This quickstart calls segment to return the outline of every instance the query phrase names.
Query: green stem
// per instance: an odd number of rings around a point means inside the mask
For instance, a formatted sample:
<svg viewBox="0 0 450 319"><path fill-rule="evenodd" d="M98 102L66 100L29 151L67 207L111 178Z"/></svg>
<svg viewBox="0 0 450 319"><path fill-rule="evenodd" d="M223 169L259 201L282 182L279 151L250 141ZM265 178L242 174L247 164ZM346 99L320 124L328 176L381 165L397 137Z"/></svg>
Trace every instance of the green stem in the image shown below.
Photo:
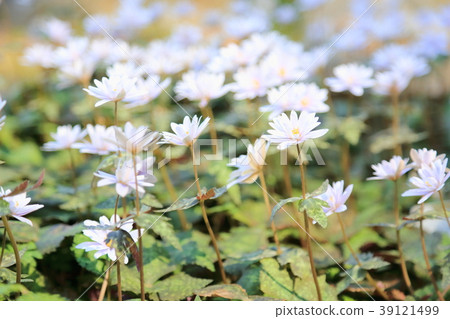
<svg viewBox="0 0 450 319"><path fill-rule="evenodd" d="M74 190L74 194L76 195L78 190L77 187L77 176L75 163L74 156L72 150L73 149L68 149L70 161L70 167L72 174L72 186Z"/></svg>
<svg viewBox="0 0 450 319"><path fill-rule="evenodd" d="M270 219L271 214L271 210L270 201L269 200L267 187L264 175L262 170L259 174L259 179L260 177L261 184L263 191L263 195L268 215L269 219ZM277 249L277 253L279 256L282 252L279 241L278 236L274 222L273 220L271 223L271 229L273 233L274 239Z"/></svg>
<svg viewBox="0 0 450 319"><path fill-rule="evenodd" d="M15 257L16 265L16 283L20 284L21 282L21 260L20 255L17 244L14 237L7 218L6 216L2 216L1 218L11 243L13 248Z"/></svg>
<svg viewBox="0 0 450 319"><path fill-rule="evenodd" d="M110 261L106 272L105 277L100 290L98 301L103 301L108 285L109 281L110 274L110 270L112 261Z"/></svg>
<svg viewBox="0 0 450 319"><path fill-rule="evenodd" d="M145 284L143 266L143 249L142 236L141 229L138 225L137 231L138 230L139 255L140 275L140 292L141 300L144 301L145 299ZM140 212L140 208L139 193L137 189L138 182L137 177L137 171L136 156L133 155L133 164L135 179L136 191L135 202L136 212L136 216L139 216Z"/></svg>
<svg viewBox="0 0 450 319"><path fill-rule="evenodd" d="M309 220L306 211L303 211L305 228L306 236L306 247L308 252L311 270L313 277L317 294L318 300L321 301L322 299L321 293L317 276L311 244L311 236L309 232ZM297 144L297 149L299 158L300 171L301 175L302 195L303 199L306 199L306 177L303 163L301 155L301 150L299 144Z"/></svg>
<svg viewBox="0 0 450 319"><path fill-rule="evenodd" d="M6 229L5 227L3 234L2 240L2 244L0 256L0 268L1 266L4 254L6 243Z"/></svg>
<svg viewBox="0 0 450 319"><path fill-rule="evenodd" d="M443 195L441 190L437 193L439 193L440 200L443 211L447 222L450 228L450 220L449 220L445 205Z"/></svg>
<svg viewBox="0 0 450 319"><path fill-rule="evenodd" d="M399 213L400 215L399 196L399 189L398 182L396 179L394 182L394 211L396 223L396 229L397 247L398 247L400 263L403 277L406 285L411 295L414 295L414 291L411 282L410 278L407 271L406 262L405 263L401 242L400 231L398 228L400 225L400 218Z"/></svg>
<svg viewBox="0 0 450 319"><path fill-rule="evenodd" d="M402 153L401 144L399 143L399 139L400 117L399 96L399 94L397 90L392 90L391 94L393 109L392 129L394 142L394 154L396 155L400 155L401 157Z"/></svg>
<svg viewBox="0 0 450 319"><path fill-rule="evenodd" d="M200 197L200 203L202 214L206 228L207 228L213 247L217 256L219 269L222 279L225 284L228 284L229 282L225 272L221 256L215 235L211 227L207 214L205 205L204 200ZM192 154L193 167L194 173L195 182L198 190L198 195L201 196L201 187L199 182L198 173L194 148L194 145L191 145L190 149Z"/></svg>

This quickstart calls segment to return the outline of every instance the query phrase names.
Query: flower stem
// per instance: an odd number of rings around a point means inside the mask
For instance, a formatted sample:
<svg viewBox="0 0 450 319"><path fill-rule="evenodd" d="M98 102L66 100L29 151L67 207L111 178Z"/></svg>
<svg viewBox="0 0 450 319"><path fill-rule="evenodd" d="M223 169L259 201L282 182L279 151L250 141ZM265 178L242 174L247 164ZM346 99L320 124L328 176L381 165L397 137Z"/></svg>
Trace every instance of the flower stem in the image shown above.
<svg viewBox="0 0 450 319"><path fill-rule="evenodd" d="M0 256L0 268L1 266L4 254L6 243L6 229L5 227L3 234L2 240L2 244Z"/></svg>
<svg viewBox="0 0 450 319"><path fill-rule="evenodd" d="M145 291L144 286L145 284L143 266L143 248L142 237L141 228L137 225L138 234L139 254L139 258L138 262L140 267L139 266L140 272L139 270L140 276L140 292L141 300L144 301L145 299ZM140 208L139 193L137 189L136 189L135 203L136 212L136 216L139 216L140 212ZM137 171L136 156L132 156L133 162L133 166L135 178L135 182L136 188L137 188L138 183L137 176Z"/></svg>
<svg viewBox="0 0 450 319"><path fill-rule="evenodd" d="M165 185L168 191L172 201L174 202L177 200L178 196L177 196L175 188L171 180L166 167L164 164L160 169L159 169ZM178 218L179 218L181 226L183 230L188 230L189 228L186 217L182 209L177 209Z"/></svg>
<svg viewBox="0 0 450 319"><path fill-rule="evenodd" d="M205 203L204 205L204 200L200 198L199 200L202 212L202 216L204 220L207 229L212 243L217 256L219 269L223 282L227 284L229 281L226 276L220 253L216 239L213 231L210 225L206 210ZM195 153L193 145L191 145L190 149L192 154L193 168L195 181L197 188L199 196L201 195L201 187L199 181Z"/></svg>
<svg viewBox="0 0 450 319"><path fill-rule="evenodd" d="M70 161L70 167L72 174L72 186L74 190L74 193L76 196L77 192L77 181L76 183L77 176L75 163L74 156L72 150L73 149L68 149Z"/></svg>
<svg viewBox="0 0 450 319"><path fill-rule="evenodd" d="M118 300L121 301L122 301L122 294L121 283L120 264L120 258L117 258L116 262L117 274L117 280ZM119 228L117 224L117 216L118 205L120 197L121 196L117 195L115 203L114 220L115 225L116 223L116 229L120 229ZM124 199L125 197L121 198Z"/></svg>
<svg viewBox="0 0 450 319"><path fill-rule="evenodd" d="M317 274L314 261L313 253L311 247L311 236L309 232L309 220L306 211L303 211L306 236L306 247L308 252L311 270L313 277L317 294L318 300L321 301L322 299L321 293L318 281ZM301 155L301 150L299 144L297 144L297 147L299 163L301 176L302 194L303 199L306 199L306 177Z"/></svg>
<svg viewBox="0 0 450 319"><path fill-rule="evenodd" d="M218 145L217 144L218 141L217 136L218 138L217 134L214 115L212 109L208 104L205 108L205 113L210 119L210 136L212 140L212 145L213 153L216 154L217 152Z"/></svg>
<svg viewBox="0 0 450 319"><path fill-rule="evenodd" d="M111 262L110 262L106 272L105 277L100 290L98 301L103 301L108 285L109 281L110 274Z"/></svg>
<svg viewBox="0 0 450 319"><path fill-rule="evenodd" d="M439 193L440 200L441 204L444 214L444 215L449 226L450 228L450 222L446 209L443 196L441 189L438 193Z"/></svg>
<svg viewBox="0 0 450 319"><path fill-rule="evenodd" d="M116 100L114 103L114 124L117 128L118 126L118 103Z"/></svg>
<svg viewBox="0 0 450 319"><path fill-rule="evenodd" d="M264 176L263 171L260 171L259 176L261 183L261 184L263 191L263 195L269 219L270 219L271 213L271 209L270 202L269 200L267 187ZM274 222L273 220L271 223L271 228L273 233L274 239L277 249L277 254L281 254L282 252L279 241L278 236Z"/></svg>
<svg viewBox="0 0 450 319"><path fill-rule="evenodd" d="M359 267L362 267L362 264L358 256L354 250L353 249L349 241L346 233L344 224L341 217L339 213L336 213L341 228L344 240L345 243ZM373 278L367 270L366 274L366 278L369 282L382 297L383 299L388 300L390 300L388 296L382 288L378 286L376 281Z"/></svg>
<svg viewBox="0 0 450 319"><path fill-rule="evenodd" d="M401 157L402 152L401 145L399 142L399 137L400 117L399 98L399 94L397 90L395 89L391 92L392 104L393 108L392 129L393 137L395 145L394 146L394 154L396 155L400 155Z"/></svg>
<svg viewBox="0 0 450 319"><path fill-rule="evenodd" d="M394 181L394 211L396 223L396 229L397 247L398 247L400 263L403 277L406 285L411 295L413 295L414 291L408 274L406 265L403 254L400 235L400 231L398 228L400 225L400 219L399 212L400 214L399 199L399 191L398 180Z"/></svg>
<svg viewBox="0 0 450 319"><path fill-rule="evenodd" d="M16 265L16 283L20 284L21 282L21 260L20 255L17 244L14 237L7 218L6 216L2 216L2 221L9 238L12 245L15 257Z"/></svg>
<svg viewBox="0 0 450 319"><path fill-rule="evenodd" d="M423 227L423 221L421 218L419 224L422 249L426 266L430 279L440 301L445 301L444 297L440 291L435 278L433 274L426 247L425 238ZM420 207L420 211L422 217L423 215L424 204L422 203Z"/></svg>

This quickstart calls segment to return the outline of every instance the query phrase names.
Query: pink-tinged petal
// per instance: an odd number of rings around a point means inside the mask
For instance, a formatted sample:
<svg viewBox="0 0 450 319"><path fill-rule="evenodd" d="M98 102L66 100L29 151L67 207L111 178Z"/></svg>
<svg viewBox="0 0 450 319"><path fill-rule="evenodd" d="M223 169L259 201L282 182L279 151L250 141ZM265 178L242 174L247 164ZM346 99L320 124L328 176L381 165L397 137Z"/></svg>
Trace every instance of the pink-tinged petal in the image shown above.
<svg viewBox="0 0 450 319"><path fill-rule="evenodd" d="M434 194L432 193L430 193L426 195L421 198L418 202L418 204L422 204L423 203Z"/></svg>
<svg viewBox="0 0 450 319"><path fill-rule="evenodd" d="M31 226L33 226L32 222L28 219L20 216L14 215L11 216L18 220L27 224Z"/></svg>
<svg viewBox="0 0 450 319"><path fill-rule="evenodd" d="M116 186L116 191L118 195L122 197L126 197L129 193L130 191L130 187L126 185L119 183L117 183Z"/></svg>

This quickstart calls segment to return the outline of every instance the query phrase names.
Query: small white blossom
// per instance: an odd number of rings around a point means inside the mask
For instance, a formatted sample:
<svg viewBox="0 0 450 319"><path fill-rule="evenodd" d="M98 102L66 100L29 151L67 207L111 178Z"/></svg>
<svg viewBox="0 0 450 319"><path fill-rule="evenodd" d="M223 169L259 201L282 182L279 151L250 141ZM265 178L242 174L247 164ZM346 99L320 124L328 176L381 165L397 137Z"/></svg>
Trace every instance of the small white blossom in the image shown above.
<svg viewBox="0 0 450 319"><path fill-rule="evenodd" d="M74 143L72 147L80 150L81 153L85 153L102 155L106 155L112 152L117 151L117 146L112 143L111 141L115 140L115 131L113 126L107 128L102 125L94 125L88 124L86 128L90 141L83 140L83 141L78 143Z"/></svg>
<svg viewBox="0 0 450 319"><path fill-rule="evenodd" d="M346 202L350 196L353 189L353 184L347 186L344 191L344 181L339 181L332 184L333 185L328 185L326 192L316 197L328 203L328 207L323 207L324 213L328 216L334 213L339 213L343 212L347 210Z"/></svg>
<svg viewBox="0 0 450 319"><path fill-rule="evenodd" d="M112 261L116 261L119 256L118 255L115 248L107 245L106 240L109 233L113 231L113 226L119 225L120 229L129 233L129 234L135 243L138 239L138 230L132 230L134 221L131 219L123 223L120 223L120 216L114 215L109 219L105 216L100 217L99 222L91 220L84 220L84 226L93 228L102 226L106 229L87 229L83 230L83 234L91 239L93 242L85 242L81 243L76 246L77 249L83 249L88 252L91 251L96 251L93 257L97 259L107 254ZM125 253L124 258L124 263L128 264L128 258ZM109 226L112 229L108 229Z"/></svg>
<svg viewBox="0 0 450 319"><path fill-rule="evenodd" d="M435 161L438 159L442 159L441 160L445 158L445 154L436 155L438 153L434 150L429 150L425 148L422 149L411 149L410 154L411 159L413 163L414 168L418 169L425 165L429 166Z"/></svg>
<svg viewBox="0 0 450 319"><path fill-rule="evenodd" d="M126 109L127 108L132 108L138 106L144 105L149 103L159 96L163 90L167 88L171 82L171 78L167 78L160 82L160 77L157 75L149 75L147 79L144 80L139 78L136 83L136 85L131 88L124 99Z"/></svg>
<svg viewBox="0 0 450 319"><path fill-rule="evenodd" d="M246 68L240 69L233 75L234 82L230 84L230 90L235 93L234 98L238 100L249 99L265 95L268 89L274 85L274 80L270 77L267 69L264 69L259 66L251 66Z"/></svg>
<svg viewBox="0 0 450 319"><path fill-rule="evenodd" d="M372 78L373 73L373 69L362 65L352 64L344 64L346 65L341 65L334 68L333 73L335 77L325 78L325 84L330 87L330 90L334 92L341 92L348 91L352 94L356 96L362 96L365 88L373 87L374 82Z"/></svg>
<svg viewBox="0 0 450 319"><path fill-rule="evenodd" d="M23 216L28 214L44 207L44 205L39 204L35 204L29 205L31 198L26 196L26 193L21 193L17 195L4 197L3 200L9 203L10 215L20 221L28 224L32 227L32 222L28 219ZM11 190L4 191L4 189L0 187L0 196L4 196L10 194Z"/></svg>
<svg viewBox="0 0 450 319"><path fill-rule="evenodd" d="M370 180L392 180L394 181L398 179L407 172L412 169L412 165L407 165L409 159L405 158L405 159L399 156L394 156L389 162L385 160L378 164L371 166L374 171L374 177L367 178Z"/></svg>
<svg viewBox="0 0 450 319"><path fill-rule="evenodd" d="M373 88L374 92L381 95L391 95L394 91L398 94L404 91L409 84L411 79L411 77L403 73L396 70L389 71L379 72L375 74L375 84Z"/></svg>
<svg viewBox="0 0 450 319"><path fill-rule="evenodd" d="M278 144L278 149L281 150L285 149L292 145L300 144L308 140L320 137L324 135L328 132L328 129L323 129L315 130L313 129L320 125L319 118L315 116L315 113L301 112L298 116L295 111L292 111L289 117L284 113L277 117L271 122L268 124L274 129L268 130L269 135L264 135L261 137L272 143Z"/></svg>
<svg viewBox="0 0 450 319"><path fill-rule="evenodd" d="M209 116L201 123L201 116L199 119L196 115L190 120L189 116L185 116L182 124L171 123L171 128L174 133L167 132L163 132L163 139L159 144L171 144L185 146L190 146L195 142L202 132L207 126L210 120Z"/></svg>
<svg viewBox="0 0 450 319"><path fill-rule="evenodd" d="M137 80L136 78L133 79L125 77L114 76L110 77L103 77L102 81L94 80L95 86L89 86L88 90L87 88L82 89L89 94L101 100L94 105L97 107L102 105L108 102L118 102L124 99L129 91L134 87Z"/></svg>
<svg viewBox="0 0 450 319"><path fill-rule="evenodd" d="M430 197L434 194L438 192L444 187L445 183L450 176L450 172L446 173L448 159L447 158L443 159L437 159L429 165L425 165L421 167L418 171L419 177L415 176L411 177L409 181L415 188L408 190L401 195L405 197L412 196L422 196L418 202L420 204L426 201Z"/></svg>
<svg viewBox="0 0 450 319"><path fill-rule="evenodd" d="M50 134L54 141L47 142L43 146L43 151L55 151L72 148L73 144L83 139L87 135L87 131L81 129L79 125L73 127L70 125L65 125L58 127L56 132Z"/></svg>

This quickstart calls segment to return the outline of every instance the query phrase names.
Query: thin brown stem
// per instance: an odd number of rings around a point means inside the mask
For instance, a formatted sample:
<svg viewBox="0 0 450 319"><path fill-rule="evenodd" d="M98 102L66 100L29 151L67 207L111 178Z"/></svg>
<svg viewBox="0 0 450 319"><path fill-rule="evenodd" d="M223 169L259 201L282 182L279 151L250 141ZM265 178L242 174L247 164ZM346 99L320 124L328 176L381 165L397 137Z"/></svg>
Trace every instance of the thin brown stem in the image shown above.
<svg viewBox="0 0 450 319"><path fill-rule="evenodd" d="M394 211L396 223L396 229L397 247L398 247L400 263L403 277L406 285L411 295L415 294L414 293L410 278L407 271L406 262L405 263L401 242L400 231L398 227L400 226L400 218L399 213L400 215L399 196L399 191L398 180L394 181Z"/></svg>
<svg viewBox="0 0 450 319"><path fill-rule="evenodd" d="M306 236L306 247L308 252L311 270L313 277L317 294L318 300L321 301L322 299L320 288L318 281L317 274L315 266L313 254L311 246L311 236L309 232L309 220L306 211L303 211L305 228ZM301 179L302 191L302 195L303 199L306 199L306 192L307 188L306 181L306 176L304 167L301 155L301 150L299 144L297 144L298 158L300 167Z"/></svg>
<svg viewBox="0 0 450 319"><path fill-rule="evenodd" d="M209 105L205 106L205 111L206 115L210 118L210 126L209 124L210 132L210 136L212 140L213 145L212 143L213 153L216 154L217 152L218 146L217 144L218 140L217 129L216 131L215 120L214 115L212 109Z"/></svg>
<svg viewBox="0 0 450 319"><path fill-rule="evenodd" d="M75 162L73 153L72 149L68 149L69 156L70 160L70 167L72 174L72 186L74 190L74 194L76 194L78 189L77 188L77 176Z"/></svg>
<svg viewBox="0 0 450 319"><path fill-rule="evenodd" d="M423 221L421 218L419 224L422 249L426 266L430 279L438 297L440 301L445 301L444 297L440 291L433 273L432 270L427 251L426 247L424 230L423 229ZM423 214L424 204L421 204L420 209L421 216L423 216Z"/></svg>
<svg viewBox="0 0 450 319"><path fill-rule="evenodd" d="M447 222L449 227L450 227L450 220L449 220L445 205L443 195L441 190L437 193L439 193L440 200L442 209Z"/></svg>
<svg viewBox="0 0 450 319"><path fill-rule="evenodd" d="M267 184L266 186L265 178L262 170L259 174L259 177L261 182L261 186L263 190L263 195L268 215L269 220L271 216L271 207L268 195ZM276 245L277 249L277 254L281 254L282 252L279 241L274 221L271 221L271 228L273 233L274 241Z"/></svg>
<svg viewBox="0 0 450 319"><path fill-rule="evenodd" d="M2 243L0 257L0 268L2 263L3 258L6 245L6 227L3 232Z"/></svg>
<svg viewBox="0 0 450 319"><path fill-rule="evenodd" d="M400 155L401 157L402 153L401 144L399 143L399 139L400 117L399 96L399 95L398 91L394 89L391 93L392 103L393 108L392 129L393 137L395 145L394 146L394 154L396 155Z"/></svg>
<svg viewBox="0 0 450 319"><path fill-rule="evenodd" d="M118 301L122 301L122 292L121 277L120 264L120 260L117 260L116 264L117 276L117 285Z"/></svg>
<svg viewBox="0 0 450 319"><path fill-rule="evenodd" d="M171 180L166 167L164 164L160 169L159 169L165 185L168 191L172 201L175 202L178 198L175 188ZM182 209L177 209L178 218L179 218L181 226L183 230L188 230L189 228L186 217Z"/></svg>
<svg viewBox="0 0 450 319"><path fill-rule="evenodd" d="M114 124L117 128L118 126L118 103L116 100L114 103Z"/></svg>
<svg viewBox="0 0 450 319"><path fill-rule="evenodd" d="M21 260L19 250L16 242L9 224L8 220L6 216L2 216L2 221L8 235L10 241L12 245L15 257L16 265L16 283L20 284L21 282Z"/></svg>
<svg viewBox="0 0 450 319"><path fill-rule="evenodd" d="M207 214L205 205L204 200L200 198L200 205L202 213L202 216L209 234L212 243L217 256L219 269L223 282L227 284L229 281L226 275L222 261L221 255L219 249L215 236L210 224ZM201 195L201 187L199 181L194 147L192 144L190 148L192 154L193 168L194 172L194 176L197 189L199 196Z"/></svg>
<svg viewBox="0 0 450 319"><path fill-rule="evenodd" d="M108 285L109 281L110 274L111 262L110 262L107 269L104 280L101 287L99 295L98 301L103 301Z"/></svg>
<svg viewBox="0 0 450 319"><path fill-rule="evenodd" d="M142 235L141 228L137 225L138 234L139 254L139 258L138 262L140 267L139 266L140 272L139 270L140 278L140 296L142 301L146 300L145 299L145 283L143 267L143 250ZM135 200L136 216L139 216L140 212L140 206L139 193L137 189L136 190L135 195ZM135 181L136 188L137 188L138 183L137 176L137 169L136 156L133 156L133 167L134 171Z"/></svg>
<svg viewBox="0 0 450 319"><path fill-rule="evenodd" d="M336 213L337 217L340 224L341 230L343 235L344 241L346 245L350 251L353 257L357 263L359 267L362 267L362 264L358 256L354 250L353 249L349 241L348 237L346 233L344 224L341 217L339 213ZM369 273L370 272L366 272L366 278L369 282L381 296L381 297L386 300L390 300L388 296L385 292L377 283Z"/></svg>

